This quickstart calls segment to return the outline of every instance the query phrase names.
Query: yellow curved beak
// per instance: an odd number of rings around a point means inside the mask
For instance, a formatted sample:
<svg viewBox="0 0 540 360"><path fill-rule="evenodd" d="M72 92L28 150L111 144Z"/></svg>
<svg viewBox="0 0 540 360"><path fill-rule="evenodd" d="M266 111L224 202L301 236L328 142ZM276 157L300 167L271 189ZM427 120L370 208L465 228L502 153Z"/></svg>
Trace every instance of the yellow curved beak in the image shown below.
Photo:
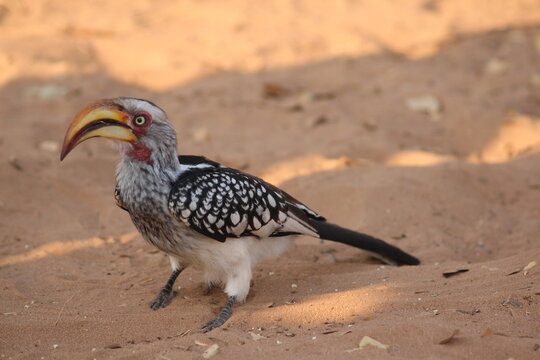
<svg viewBox="0 0 540 360"><path fill-rule="evenodd" d="M129 120L129 115L123 111L121 107L110 100L103 100L90 104L79 112L71 123L66 132L60 158L62 161L72 149L84 141L93 137L102 137L132 142L137 140L137 136L133 132L128 124Z"/></svg>

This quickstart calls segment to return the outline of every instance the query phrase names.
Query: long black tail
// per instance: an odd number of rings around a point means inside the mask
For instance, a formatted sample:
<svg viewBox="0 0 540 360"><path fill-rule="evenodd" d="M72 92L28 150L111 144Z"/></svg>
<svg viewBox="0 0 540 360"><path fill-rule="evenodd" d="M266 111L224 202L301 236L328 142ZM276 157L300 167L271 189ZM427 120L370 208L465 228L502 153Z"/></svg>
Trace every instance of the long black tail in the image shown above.
<svg viewBox="0 0 540 360"><path fill-rule="evenodd" d="M420 260L396 247L387 243L384 241L365 234L353 231L328 222L313 220L309 223L316 229L320 237L320 238L345 244L369 251L381 256L389 261L398 265L416 265L420 264Z"/></svg>

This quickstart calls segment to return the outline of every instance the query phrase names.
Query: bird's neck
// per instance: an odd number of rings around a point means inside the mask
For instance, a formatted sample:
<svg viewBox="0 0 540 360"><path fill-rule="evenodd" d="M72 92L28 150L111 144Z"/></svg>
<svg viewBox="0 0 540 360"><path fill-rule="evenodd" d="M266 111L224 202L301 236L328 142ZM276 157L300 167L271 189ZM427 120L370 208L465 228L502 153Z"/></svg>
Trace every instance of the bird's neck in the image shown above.
<svg viewBox="0 0 540 360"><path fill-rule="evenodd" d="M128 147L121 149L122 156L116 172L119 185L136 183L135 179L145 179L156 184L160 183L169 184L175 180L181 170L176 148L176 144L168 146L149 147L142 143L131 143Z"/></svg>

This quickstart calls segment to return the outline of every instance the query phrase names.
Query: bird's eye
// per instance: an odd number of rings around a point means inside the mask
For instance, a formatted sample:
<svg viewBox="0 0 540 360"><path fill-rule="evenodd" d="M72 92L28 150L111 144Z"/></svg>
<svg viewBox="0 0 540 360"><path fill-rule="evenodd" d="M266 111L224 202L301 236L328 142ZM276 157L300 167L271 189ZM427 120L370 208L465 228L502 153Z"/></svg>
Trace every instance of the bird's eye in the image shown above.
<svg viewBox="0 0 540 360"><path fill-rule="evenodd" d="M147 120L145 116L141 115L134 117L134 124L138 126L144 126Z"/></svg>

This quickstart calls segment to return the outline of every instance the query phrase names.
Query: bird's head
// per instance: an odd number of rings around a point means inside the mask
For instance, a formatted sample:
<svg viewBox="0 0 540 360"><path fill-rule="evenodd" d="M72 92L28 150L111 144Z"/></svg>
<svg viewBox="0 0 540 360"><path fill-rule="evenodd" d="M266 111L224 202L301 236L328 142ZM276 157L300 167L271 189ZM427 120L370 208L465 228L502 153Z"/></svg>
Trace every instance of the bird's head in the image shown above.
<svg viewBox="0 0 540 360"><path fill-rule="evenodd" d="M60 157L61 161L79 144L88 139L95 137L102 137L119 140L120 150L123 156L136 160L150 162L157 156L163 157L169 155L176 159L176 135L163 110L156 105L146 100L120 97L119 98L99 100L88 105L77 114L67 130Z"/></svg>

